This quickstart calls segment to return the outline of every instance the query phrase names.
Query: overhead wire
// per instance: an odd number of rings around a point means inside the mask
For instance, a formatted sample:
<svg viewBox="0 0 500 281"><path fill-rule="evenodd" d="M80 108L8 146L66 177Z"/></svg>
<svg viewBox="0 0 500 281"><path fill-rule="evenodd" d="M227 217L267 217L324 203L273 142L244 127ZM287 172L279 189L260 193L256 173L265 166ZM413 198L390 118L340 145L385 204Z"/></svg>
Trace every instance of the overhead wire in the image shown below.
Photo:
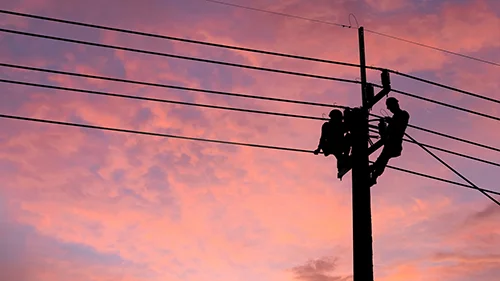
<svg viewBox="0 0 500 281"><path fill-rule="evenodd" d="M205 104L189 102L177 101L165 99L146 97L99 91L81 89L70 87L66 87L51 85L4 79L0 78L0 82L4 83L15 84L34 87L51 89L83 93L92 95L113 97L140 100L154 102L174 104L207 108L231 111L235 111L242 112L285 117L313 120L329 120L325 118L313 116L293 114L275 112L240 108Z"/></svg>
<svg viewBox="0 0 500 281"><path fill-rule="evenodd" d="M158 133L133 130L100 126L76 123L28 117L4 114L0 114L0 118L34 122L72 127L76 127L109 131L126 133L161 137L197 141L222 144L231 145L251 147L257 148L277 150L313 154L312 150L301 149L285 147L238 142L201 138L183 136L179 135ZM400 168L387 165L388 168L393 169L431 179L459 186L477 190L478 188L474 186L448 180ZM500 195L500 192L481 188L478 189L491 194Z"/></svg>
<svg viewBox="0 0 500 281"><path fill-rule="evenodd" d="M400 171L406 173L411 174L430 179L454 185L465 187L471 189L477 190L474 186L468 185L458 182L449 180L434 176L402 168L390 165L385 166L391 169ZM482 190L491 194L500 195L500 192L481 188L481 190ZM370 161L371 164L375 163L372 161Z"/></svg>
<svg viewBox="0 0 500 281"><path fill-rule="evenodd" d="M404 142L413 143L411 144L421 145L434 150L443 152L449 154L475 161L494 166L499 167L500 167L500 163L498 163L480 158L465 154L435 146L423 143L417 143L411 140L407 139L403 139ZM376 134L376 135L379 139L379 134L378 129L375 129L376 126L370 126L369 131Z"/></svg>
<svg viewBox="0 0 500 281"><path fill-rule="evenodd" d="M431 49L453 55L483 63L488 64L495 66L500 66L500 63L498 63L478 58L463 54L456 52L451 51L441 48L435 47L425 44L409 40L403 38L390 35L368 29L365 29L365 31L381 36L401 41L419 46Z"/></svg>
<svg viewBox="0 0 500 281"><path fill-rule="evenodd" d="M202 89L157 83L146 82L120 78L94 75L71 72L26 66L0 62L0 66L4 67L56 74L78 77L102 80L125 83L139 85L163 88L197 92L208 94L254 99L296 104L333 108L347 108L344 106L316 102L312 102L271 97L253 95L220 91ZM497 152L500 152L500 148L490 146L439 132L421 127L409 124L408 127L428 133L468 144ZM370 114L370 115L381 119L381 116L374 114Z"/></svg>
<svg viewBox="0 0 500 281"><path fill-rule="evenodd" d="M431 49L453 55L483 63L489 64L495 66L500 66L500 63L498 63L466 55L456 52L451 51L441 48L435 47L421 43L390 35L365 28L365 31L381 36L387 37L393 39ZM244 9L251 10L268 13L305 20L319 23L324 24L333 25L341 27L352 28L352 25L347 26L340 24L327 21L316 20L314 19L292 15L290 14L274 12L268 10L262 9L258 9L247 6L233 4L228 2L223 1L209 0L204 0L204 1Z"/></svg>
<svg viewBox="0 0 500 281"><path fill-rule="evenodd" d="M122 50L162 56L195 61L218 64L235 67L249 68L250 69L302 76L314 78L353 83L359 83L359 81L302 73L274 69L257 67L232 63L176 55L110 45L64 38L18 31L5 29L0 29L0 31L17 34L67 42ZM444 165L470 184L469 188L473 188L478 190L499 205L500 203L493 198L481 189L476 186L455 170L424 147L436 149L450 153L450 151L416 142L414 139L407 135L414 143L420 146ZM485 99L493 102L500 103L499 100L494 99L475 94L455 88L410 75L400 73L396 71L390 70L390 72L409 78L465 94L471 94L475 97ZM323 118L282 113L270 112L242 109L235 110L256 113L267 114L298 118L302 118L320 120L325 120ZM495 120L500 122L500 118L447 104L441 103L440 105L449 107ZM296 58L306 58L299 56L295 56L264 51L261 53L285 56ZM197 106L203 106L220 109L230 110L234 110L235 108L207 105L201 105L197 104ZM422 99L423 98L412 94L397 90L393 90L394 92ZM29 118L10 116L10 118L32 121L36 119ZM72 123L67 123L49 120L52 124L67 125ZM141 98L145 100L166 102L165 100L146 98ZM221 143L242 145L244 143L237 143L221 141L215 141ZM45 85L51 88L68 90L67 88L55 86ZM349 66L356 66L355 64L336 62L338 64ZM15 83L34 86L35 84L16 81ZM202 140L197 138L183 137L176 136L180 138L194 140ZM255 147L271 148L268 146L246 144ZM187 105L193 105L192 103L178 102L168 102ZM204 42L205 45L220 46L219 44ZM130 132L130 130L116 129L110 128L115 131ZM230 46L234 49L249 50L245 48ZM84 91L88 93L97 93L96 91L79 90L80 92ZM293 149L290 151L304 152L304 150ZM90 125L77 124L91 129ZM94 128L103 129L104 127L91 126ZM468 157L467 155L454 153L457 155ZM126 97L123 95L111 94L115 96ZM9 118L7 115L0 115L3 118ZM211 2L220 2L222 1L205 0ZM427 101L436 103L436 101L427 99ZM163 135L161 136L175 137L171 135ZM386 35L375 32L373 33L386 36ZM193 41L182 39L178 41ZM283 150L289 150L289 148L280 148ZM371 68L380 70L380 68L371 67ZM2 82L6 82L6 80L0 80ZM478 160L478 158L472 158L471 159ZM147 133L151 135L156 133ZM400 37L395 39L401 40ZM114 30L119 32L119 29ZM338 25L345 27L345 25ZM407 41L411 43L416 42ZM447 50L438 49L442 51ZM366 31L373 32L371 30Z"/></svg>
<svg viewBox="0 0 500 281"><path fill-rule="evenodd" d="M458 107L447 104L424 98L405 92L397 90L392 90L395 92L409 96L420 99L423 99L430 102L438 103L441 105L453 108L459 110L478 115L488 118L496 120L500 120L500 118L485 114L484 114L470 110ZM186 59L194 59L190 57L189 57ZM482 147L486 148L486 146L482 145ZM59 39L63 39L64 41L64 38L56 38ZM217 61L216 61L215 63L221 63ZM473 144L477 145L477 142ZM487 147L491 149L493 147ZM396 74L397 72L392 71ZM32 16L35 17L39 17L37 16ZM30 34L28 35L32 35L34 34ZM187 57L183 57L181 58L185 58ZM325 106L329 106L331 105L327 105ZM472 144L471 142L468 143ZM279 100L282 101L282 99ZM80 42L75 42L78 43ZM148 52L150 51L145 51ZM161 54L164 55L166 54ZM286 101L289 102L291 101Z"/></svg>
<svg viewBox="0 0 500 281"><path fill-rule="evenodd" d="M71 43L117 50L127 51L132 52L173 58L208 63L217 64L227 66L250 69L255 70L278 73L319 79L342 82L349 83L360 84L360 82L355 80L346 79L326 76L282 70L270 68L259 67L241 64L239 64L199 58L152 51L134 48L124 47L120 46L86 41L53 36L8 29L0 28L0 31L8 33L34 37Z"/></svg>
<svg viewBox="0 0 500 281"><path fill-rule="evenodd" d="M295 100L273 97L261 96L246 94L212 90L197 88L149 82L105 76L92 75L65 71L33 67L0 62L0 66L4 67L27 70L70 76L94 79L110 81L131 84L155 87L188 91L199 92L209 94L234 97L254 99L271 101L295 104L309 105L313 106L335 108L346 108L345 106L333 105L324 103Z"/></svg>
<svg viewBox="0 0 500 281"><path fill-rule="evenodd" d="M349 83L360 84L361 82L356 80L311 74L268 68L258 67L241 64L230 63L226 62L197 58L177 55L157 52L132 48L118 46L85 41L64 38L38 34L0 28L0 31L22 35L37 37L46 39L62 41L71 43L88 45L98 47L142 53L151 55L155 55L195 61L209 63L218 64L228 66L237 67L270 72L314 78ZM437 101L406 92L394 89L391 91L418 99L437 104L457 110L480 116L500 122L500 118L498 117L457 106ZM377 87L383 87L379 84L372 84Z"/></svg>
<svg viewBox="0 0 500 281"><path fill-rule="evenodd" d="M0 9L0 13L22 17L24 17L73 25L117 32L162 39L209 46L235 50L263 54L309 61L360 68L359 64L330 60L318 58L302 56L251 48L242 47L231 45L214 43L210 42L195 40L163 35L144 32L101 25L92 24L74 21L66 20L58 18L48 17L37 15L4 10ZM463 90L457 88L418 77L393 70L387 69L391 73L415 80L426 83L446 89L458 92L467 95L486 100L491 102L500 103L500 100ZM366 66L367 69L382 71L385 68L370 66ZM349 14L349 19L350 21L351 14Z"/></svg>
<svg viewBox="0 0 500 281"><path fill-rule="evenodd" d="M136 35L182 42L209 46L242 51L289 58L332 64L353 67L361 67L357 64L344 62L310 57L289 54L269 51L251 48L241 47L232 45L222 44L176 37L150 33L133 30L86 23L55 18L17 12L4 10L0 9L0 13L43 20L79 26L111 31Z"/></svg>
<svg viewBox="0 0 500 281"><path fill-rule="evenodd" d="M500 202L487 193L483 191L483 190L479 188L473 183L455 169L448 164L433 153L424 146L422 145L409 135L409 134L405 133L405 135L409 138L415 143L417 144L425 151L438 161L445 166L454 173L476 189L480 191L480 192L499 206L500 206Z"/></svg>
<svg viewBox="0 0 500 281"><path fill-rule="evenodd" d="M417 143L413 141L407 139L403 139L403 141L419 145L449 154L476 161L486 164L498 167L500 167L500 164L495 162L489 161L481 158L475 157L465 154L453 151L439 147L423 143Z"/></svg>
<svg viewBox="0 0 500 281"><path fill-rule="evenodd" d="M389 72L400 76L415 80L429 84L436 86L453 91L471 96L477 98L500 104L500 100L489 97L482 95L476 94L469 91L462 90L458 88L446 85L425 79L412 75L393 70L388 69Z"/></svg>
<svg viewBox="0 0 500 281"><path fill-rule="evenodd" d="M453 140L482 148L493 151L498 152L500 152L500 148L495 147L476 142L461 138L447 134L428 129L410 124L408 124L408 127L417 130L424 132ZM370 116L373 116L379 118L379 119L385 117L379 115L370 113Z"/></svg>
<svg viewBox="0 0 500 281"><path fill-rule="evenodd" d="M480 112L472 110L458 106L453 105L443 102L438 101L420 96L407 92L395 89L391 89L391 92L393 92L413 98L436 104L453 109L471 114L479 116L496 121L500 121L500 117L498 117ZM383 88L383 86L381 85L375 84L371 84L376 87Z"/></svg>
<svg viewBox="0 0 500 281"><path fill-rule="evenodd" d="M289 14L285 13L271 11L267 10L240 5L226 2L214 0L205 0L205 1L223 5L235 7L250 10L282 16L292 18L310 21L313 22L336 26L344 28L352 28L352 26L343 24L335 23L327 21L320 20L307 18L299 16Z"/></svg>
<svg viewBox="0 0 500 281"><path fill-rule="evenodd" d="M0 82L5 83L42 88L66 91L101 96L139 100L162 103L174 104L214 109L221 110L243 112L256 114L278 116L292 118L325 121L329 120L329 118L304 115L284 113L268 111L248 109L235 107L211 105L207 104L189 102L177 101L165 99L137 96L107 92L82 89L71 87L65 87L45 84L5 79L0 78ZM422 144L427 147L450 154L500 167L500 164L489 161L479 158L430 145ZM372 129L372 132L378 133L379 132ZM405 139L404 141L412 142Z"/></svg>

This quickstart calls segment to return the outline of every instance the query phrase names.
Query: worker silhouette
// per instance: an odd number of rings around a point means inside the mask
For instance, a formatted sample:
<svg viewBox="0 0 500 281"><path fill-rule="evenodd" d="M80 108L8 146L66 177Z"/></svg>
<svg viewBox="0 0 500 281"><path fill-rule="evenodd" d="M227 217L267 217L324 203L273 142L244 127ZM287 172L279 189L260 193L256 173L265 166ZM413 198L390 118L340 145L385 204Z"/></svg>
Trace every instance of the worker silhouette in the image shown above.
<svg viewBox="0 0 500 281"><path fill-rule="evenodd" d="M371 176L371 185L376 184L378 178L384 171L390 159L401 156L403 137L409 121L410 116L408 112L401 109L398 100L392 96L386 99L387 109L393 113L393 117L386 117L380 120L378 128L383 144L383 150L375 162L370 168ZM385 125L387 121L388 125Z"/></svg>
<svg viewBox="0 0 500 281"><path fill-rule="evenodd" d="M315 156L319 154L322 149L325 157L332 154L336 157L337 161L337 168L339 172L346 166L350 149L350 135L343 121L342 111L334 109L329 113L330 120L326 122L322 125L320 141L318 147L314 152Z"/></svg>

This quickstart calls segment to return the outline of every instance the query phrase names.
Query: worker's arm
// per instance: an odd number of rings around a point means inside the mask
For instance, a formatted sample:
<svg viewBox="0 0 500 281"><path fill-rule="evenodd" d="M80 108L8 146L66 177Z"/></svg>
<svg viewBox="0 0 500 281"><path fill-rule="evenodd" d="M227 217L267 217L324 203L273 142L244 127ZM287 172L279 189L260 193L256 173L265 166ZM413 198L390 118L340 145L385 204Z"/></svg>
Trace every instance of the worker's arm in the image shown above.
<svg viewBox="0 0 500 281"><path fill-rule="evenodd" d="M407 112L403 111L402 113L397 116L397 118L392 118L391 121L391 130L396 131L404 131L408 123L409 119L409 115Z"/></svg>
<svg viewBox="0 0 500 281"><path fill-rule="evenodd" d="M328 128L328 124L326 121L322 126L320 140L317 148L314 152L314 154L318 154L324 146L325 145Z"/></svg>

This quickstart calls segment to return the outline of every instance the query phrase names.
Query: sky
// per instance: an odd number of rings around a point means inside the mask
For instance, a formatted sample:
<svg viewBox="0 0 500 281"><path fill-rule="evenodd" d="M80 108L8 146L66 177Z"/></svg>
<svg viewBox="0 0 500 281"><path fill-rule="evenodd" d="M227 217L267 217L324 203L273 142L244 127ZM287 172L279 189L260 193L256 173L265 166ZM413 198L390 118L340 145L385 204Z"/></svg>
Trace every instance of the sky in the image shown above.
<svg viewBox="0 0 500 281"><path fill-rule="evenodd" d="M77 128L7 119L0 119L0 279L16 281L127 281L192 280L352 281L352 233L351 172L341 181L337 180L335 158L318 155ZM477 191L388 169L372 188L373 243L375 279L381 281L412 280L495 281L500 275L500 208ZM192 39L354 63L359 63L357 30L230 7L201 0L110 0L106 1L2 0L1 9ZM307 120L108 97L20 85L0 83L0 113L5 114L194 137L315 150L322 121ZM360 85L197 62L69 43L0 32L0 62L156 83L357 107L361 104ZM231 3L349 25L349 13L354 14L359 24L371 30L500 63L500 2L493 0L274 0L227 0ZM194 57L350 79L359 79L359 69L158 39L0 14L0 24L3 28ZM367 32L365 38L367 64L388 68L498 99L500 67L425 48ZM322 117L329 109L325 108L215 95L0 67L0 78L138 96ZM411 115L411 124L498 148L500 133L498 122L391 92ZM500 117L500 105L392 74L392 88ZM402 157L390 160L391 165L459 182L464 182L416 145L405 143ZM436 154L480 187L498 191L498 167L437 151ZM407 132L418 141L499 163L500 153L408 128ZM379 83L379 72L368 71L369 81ZM383 101L374 107L372 113L385 114Z"/></svg>

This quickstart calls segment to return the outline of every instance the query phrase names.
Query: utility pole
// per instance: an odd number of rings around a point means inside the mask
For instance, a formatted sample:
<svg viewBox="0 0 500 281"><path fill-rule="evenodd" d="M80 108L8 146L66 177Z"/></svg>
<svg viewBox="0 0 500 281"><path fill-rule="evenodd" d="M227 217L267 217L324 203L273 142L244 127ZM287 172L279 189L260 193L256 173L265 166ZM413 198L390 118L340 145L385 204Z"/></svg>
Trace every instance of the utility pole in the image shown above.
<svg viewBox="0 0 500 281"><path fill-rule="evenodd" d="M362 97L362 107L352 109L352 126L351 131L353 140L351 157L352 169L352 203L353 225L353 281L374 281L373 266L372 233L371 208L371 195L369 182L370 178L369 169L369 152L368 145L369 137L368 116L371 100L367 95L369 93L366 75L365 46L364 48L364 31L363 27L359 27L358 31Z"/></svg>

